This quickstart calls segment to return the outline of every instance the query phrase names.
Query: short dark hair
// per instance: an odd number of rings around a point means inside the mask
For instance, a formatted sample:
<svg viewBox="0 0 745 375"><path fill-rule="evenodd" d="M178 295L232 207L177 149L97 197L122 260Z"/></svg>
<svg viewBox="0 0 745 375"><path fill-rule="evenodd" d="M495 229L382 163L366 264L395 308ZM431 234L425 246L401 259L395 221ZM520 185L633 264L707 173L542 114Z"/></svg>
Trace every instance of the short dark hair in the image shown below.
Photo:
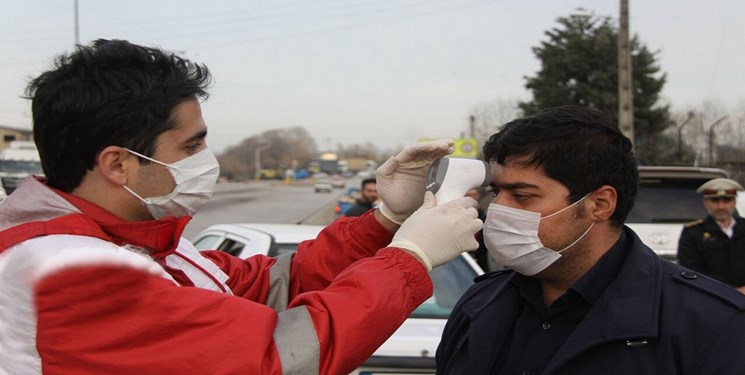
<svg viewBox="0 0 745 375"><path fill-rule="evenodd" d="M370 178L366 178L362 180L361 185L360 185L363 190L365 186L366 185L370 183L375 184L376 184L376 178L372 177Z"/></svg>
<svg viewBox="0 0 745 375"><path fill-rule="evenodd" d="M197 64L157 48L142 47L126 41L98 39L87 46L77 46L75 53L58 55L52 68L29 82L25 96L32 101L34 139L40 154L43 170L50 186L69 192L78 187L87 171L93 169L98 154L106 147L114 145L128 148L148 156L152 156L158 136L176 126L172 116L174 107L189 99L207 99L207 88L212 84L212 78L206 66Z"/></svg>
<svg viewBox="0 0 745 375"><path fill-rule="evenodd" d="M484 160L504 164L507 159L524 158L524 165L542 167L547 176L567 186L570 192L569 203L576 201L595 189L603 185L609 185L616 189L618 197L616 209L611 218L611 222L615 227L622 225L633 205L638 191L638 165L632 150L632 143L606 116L597 110L578 106L562 106L543 110L536 115L517 119L506 124L501 131L492 135L483 147Z"/></svg>

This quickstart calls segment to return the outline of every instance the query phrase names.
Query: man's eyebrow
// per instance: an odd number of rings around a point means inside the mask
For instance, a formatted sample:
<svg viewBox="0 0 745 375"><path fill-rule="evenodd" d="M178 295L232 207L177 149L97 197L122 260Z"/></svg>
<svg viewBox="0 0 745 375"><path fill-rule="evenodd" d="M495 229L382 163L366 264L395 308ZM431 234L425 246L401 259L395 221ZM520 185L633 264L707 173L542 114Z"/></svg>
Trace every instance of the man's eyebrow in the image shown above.
<svg viewBox="0 0 745 375"><path fill-rule="evenodd" d="M531 188L540 188L537 185L524 182L517 182L515 183L505 183L489 184L493 187L497 188L501 190L511 190Z"/></svg>
<svg viewBox="0 0 745 375"><path fill-rule="evenodd" d="M195 134L189 138L184 141L184 143L190 143L194 141L206 138L207 134L207 130L205 129Z"/></svg>

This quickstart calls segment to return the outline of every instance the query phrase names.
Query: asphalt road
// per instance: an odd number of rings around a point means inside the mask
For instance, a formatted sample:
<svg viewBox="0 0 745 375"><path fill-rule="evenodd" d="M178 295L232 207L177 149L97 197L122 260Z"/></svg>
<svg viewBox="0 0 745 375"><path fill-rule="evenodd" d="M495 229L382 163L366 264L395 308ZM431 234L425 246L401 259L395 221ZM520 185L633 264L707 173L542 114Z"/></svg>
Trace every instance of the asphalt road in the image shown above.
<svg viewBox="0 0 745 375"><path fill-rule="evenodd" d="M221 223L246 222L261 223L296 223L325 225L334 220L336 216L333 210L338 198L347 189L334 189L334 193L315 193L312 181L308 180L286 184L282 181L270 180L263 180L244 183L227 183L217 184L215 193L209 203L198 212L186 228L184 234L185 238L191 238L210 225ZM358 182L349 179L347 186L357 186Z"/></svg>

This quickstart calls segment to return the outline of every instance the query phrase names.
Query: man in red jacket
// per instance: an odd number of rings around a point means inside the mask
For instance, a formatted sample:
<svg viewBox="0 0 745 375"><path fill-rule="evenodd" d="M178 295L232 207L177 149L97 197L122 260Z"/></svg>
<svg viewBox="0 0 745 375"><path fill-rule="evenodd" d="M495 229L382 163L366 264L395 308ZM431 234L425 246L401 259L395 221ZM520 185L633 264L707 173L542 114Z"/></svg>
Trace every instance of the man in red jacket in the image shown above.
<svg viewBox="0 0 745 375"><path fill-rule="evenodd" d="M143 47L123 41L98 40L56 60L56 66L33 80L27 89L33 107L34 133L46 178L27 178L0 207L0 373L157 373L260 374L300 373L345 374L360 365L406 318L412 310L433 293L427 271L477 246L472 236L481 226L472 200L466 198L438 207L431 193L424 195L424 180L430 163L452 151L452 142L443 141L414 145L388 160L377 172L384 206L361 217L338 220L319 234L317 240L301 244L296 254L273 258L258 255L245 261L217 251L199 253L181 234L191 217L209 200L220 169L205 141L207 130L198 100L204 98L211 78L207 68L158 49Z"/></svg>

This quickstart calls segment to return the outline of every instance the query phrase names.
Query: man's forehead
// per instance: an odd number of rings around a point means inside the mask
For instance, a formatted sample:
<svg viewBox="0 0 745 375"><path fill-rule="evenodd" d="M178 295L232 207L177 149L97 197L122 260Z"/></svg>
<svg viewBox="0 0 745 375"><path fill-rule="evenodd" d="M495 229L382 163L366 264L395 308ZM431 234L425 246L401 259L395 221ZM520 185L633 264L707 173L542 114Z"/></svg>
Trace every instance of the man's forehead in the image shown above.
<svg viewBox="0 0 745 375"><path fill-rule="evenodd" d="M542 166L530 165L519 160L511 161L507 160L504 165L494 161L490 162L492 175L492 180L496 175L502 179L518 179L549 178L546 174Z"/></svg>
<svg viewBox="0 0 745 375"><path fill-rule="evenodd" d="M542 166L530 165L521 161L513 162L508 161L503 166L495 162L491 162L492 170L490 185L495 188L501 190L523 190L527 191L532 190L536 192L551 192L568 191L568 187L562 183L548 176Z"/></svg>

